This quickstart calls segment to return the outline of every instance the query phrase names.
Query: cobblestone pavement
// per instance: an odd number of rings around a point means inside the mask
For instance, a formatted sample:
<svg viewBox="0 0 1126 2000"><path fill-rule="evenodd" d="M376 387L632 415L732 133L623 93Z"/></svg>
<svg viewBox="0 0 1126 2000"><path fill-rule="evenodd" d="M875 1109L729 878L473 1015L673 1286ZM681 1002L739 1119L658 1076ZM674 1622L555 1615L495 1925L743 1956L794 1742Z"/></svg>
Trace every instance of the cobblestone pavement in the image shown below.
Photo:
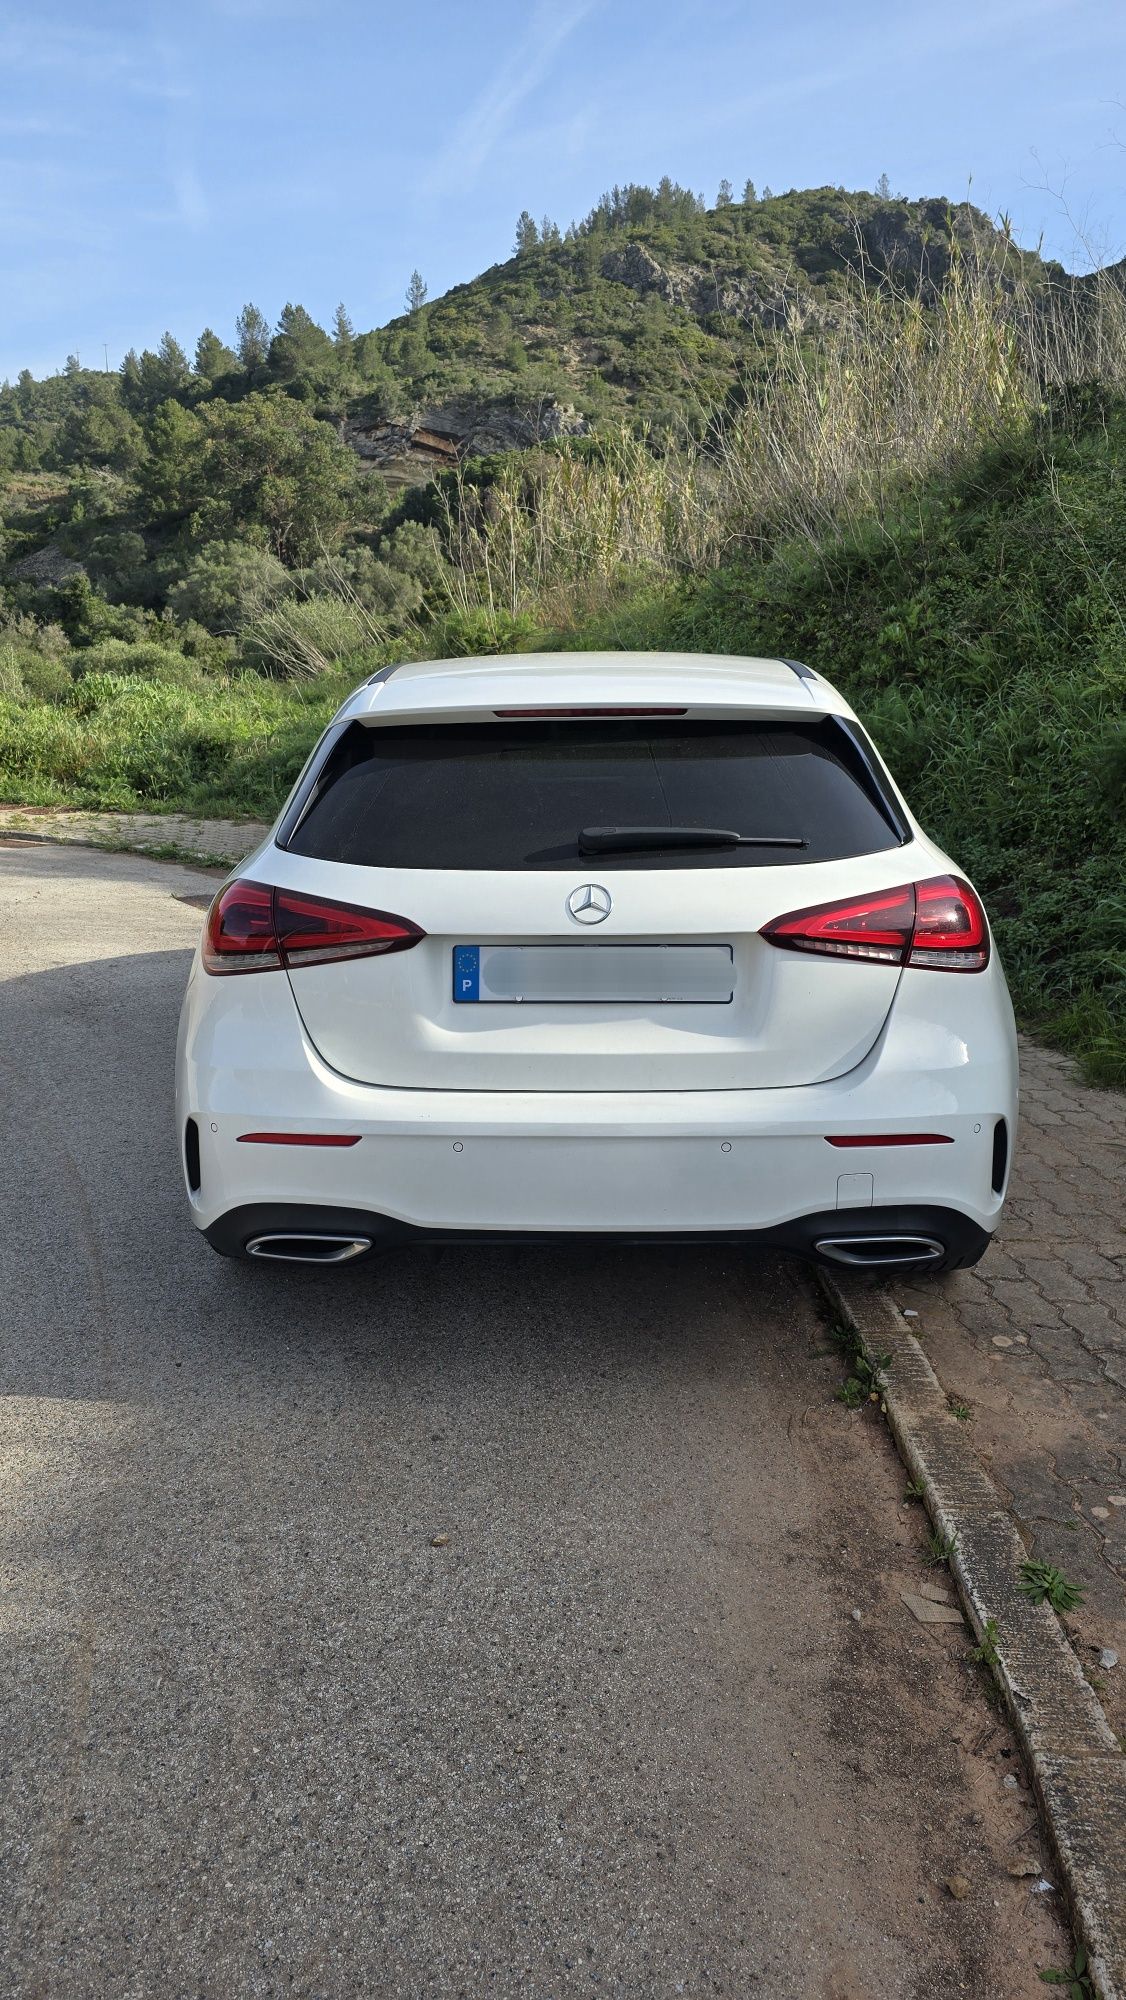
<svg viewBox="0 0 1126 2000"><path fill-rule="evenodd" d="M0 840L30 836L68 843L131 849L143 852L170 853L224 866L234 866L258 845L268 830L267 825L253 821L209 820L178 814L121 814L105 812L80 812L54 807L0 806Z"/></svg>
<svg viewBox="0 0 1126 2000"><path fill-rule="evenodd" d="M1012 1508L1033 1553L1060 1566L1085 1589L1085 1603L1066 1623L1115 1729L1126 1733L1126 1096L1085 1086L1070 1061L1025 1039L1021 1047L1022 1102L1011 1190L1001 1230L979 1267L943 1279L895 1287L896 1301L919 1316L914 1324L951 1399L967 1405L976 1448ZM1120 1656L1116 1668L1099 1663L1107 1648Z"/></svg>

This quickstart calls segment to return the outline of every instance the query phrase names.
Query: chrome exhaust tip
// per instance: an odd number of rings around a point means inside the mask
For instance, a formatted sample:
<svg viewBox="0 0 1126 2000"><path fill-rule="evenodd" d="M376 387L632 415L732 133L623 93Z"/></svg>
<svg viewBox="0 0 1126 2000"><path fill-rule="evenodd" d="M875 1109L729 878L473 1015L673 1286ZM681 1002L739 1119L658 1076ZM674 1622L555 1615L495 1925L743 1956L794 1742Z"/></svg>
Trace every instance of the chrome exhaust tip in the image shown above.
<svg viewBox="0 0 1126 2000"><path fill-rule="evenodd" d="M341 1264L362 1255L371 1248L371 1238L307 1233L279 1233L256 1236L247 1242L245 1247L248 1256L270 1261L310 1264Z"/></svg>
<svg viewBox="0 0 1126 2000"><path fill-rule="evenodd" d="M939 1263L946 1254L945 1245L933 1237L912 1234L894 1235L875 1234L866 1237L858 1235L842 1238L823 1237L814 1243L816 1253L832 1262L849 1267L872 1269L900 1266L926 1267Z"/></svg>

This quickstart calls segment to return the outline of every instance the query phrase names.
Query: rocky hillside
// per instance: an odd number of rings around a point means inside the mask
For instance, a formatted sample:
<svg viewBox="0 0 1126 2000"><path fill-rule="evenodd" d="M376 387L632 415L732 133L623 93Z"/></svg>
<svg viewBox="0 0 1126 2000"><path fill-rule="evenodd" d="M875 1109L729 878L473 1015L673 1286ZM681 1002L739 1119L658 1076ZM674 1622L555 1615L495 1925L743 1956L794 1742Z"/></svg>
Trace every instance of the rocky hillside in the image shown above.
<svg viewBox="0 0 1126 2000"><path fill-rule="evenodd" d="M768 361L773 340L785 331L810 332L833 322L848 284L894 285L932 300L947 280L955 256L987 263L999 283L1070 284L1066 272L1019 248L978 209L940 199L909 202L827 188L703 210L681 191L620 190L565 239L554 233L373 336L398 387L415 405L395 430L383 411L351 418L350 434L367 456L419 472L455 452L508 449L548 436L579 433L624 416L699 426Z"/></svg>
<svg viewBox="0 0 1126 2000"><path fill-rule="evenodd" d="M565 232L521 218L520 251L469 282L371 332L356 334L342 308L331 337L298 306L287 306L275 330L250 306L239 316L237 352L205 328L193 363L169 335L157 354L130 355L117 376L77 368L38 384L28 375L0 391L0 470L113 463L129 450L117 408L140 420L170 397L193 409L217 396L230 403L249 393L282 393L310 405L369 466L397 483L416 483L467 454L504 452L559 435L580 435L624 417L699 427L768 362L772 341L785 330L812 331L833 321L847 283L895 284L932 298L948 279L953 256L986 261L1000 283L1071 284L1064 270L1020 249L979 210L939 198L913 202L827 188L704 208L695 196L664 181L658 189L615 188L582 223Z"/></svg>

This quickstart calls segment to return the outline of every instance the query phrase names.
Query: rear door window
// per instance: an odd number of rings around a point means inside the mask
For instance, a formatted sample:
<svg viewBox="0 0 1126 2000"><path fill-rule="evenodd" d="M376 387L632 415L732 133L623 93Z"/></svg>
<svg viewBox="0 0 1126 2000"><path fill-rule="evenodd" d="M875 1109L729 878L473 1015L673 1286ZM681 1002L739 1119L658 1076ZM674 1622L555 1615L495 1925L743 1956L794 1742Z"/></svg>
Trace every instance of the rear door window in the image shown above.
<svg viewBox="0 0 1126 2000"><path fill-rule="evenodd" d="M799 837L807 843L802 849L741 848L605 856L600 865L616 869L770 867L853 857L894 848L900 839L875 777L845 730L832 717L806 723L625 720L350 726L331 753L304 812L286 844L290 851L329 861L385 868L507 871L591 867L593 859L579 855L578 836L584 826L722 826L744 834Z"/></svg>

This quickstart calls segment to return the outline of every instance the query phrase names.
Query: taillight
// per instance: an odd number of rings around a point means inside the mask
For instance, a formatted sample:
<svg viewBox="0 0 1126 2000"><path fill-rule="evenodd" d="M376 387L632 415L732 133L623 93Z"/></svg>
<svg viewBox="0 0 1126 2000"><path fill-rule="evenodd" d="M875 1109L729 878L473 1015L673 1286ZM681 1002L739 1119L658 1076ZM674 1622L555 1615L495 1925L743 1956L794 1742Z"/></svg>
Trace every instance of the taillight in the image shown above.
<svg viewBox="0 0 1126 2000"><path fill-rule="evenodd" d="M983 969L989 958L988 928L983 908L973 889L957 877L935 877L916 886L917 907L913 939L908 964L946 970L975 971Z"/></svg>
<svg viewBox="0 0 1126 2000"><path fill-rule="evenodd" d="M915 914L915 892L911 885L803 909L781 917L764 927L761 935L776 946L833 956L902 965L911 940Z"/></svg>
<svg viewBox="0 0 1126 2000"><path fill-rule="evenodd" d="M425 935L421 928L404 918L277 888L274 892L274 917L283 958L289 965L308 965L349 958L385 954L413 947Z"/></svg>
<svg viewBox="0 0 1126 2000"><path fill-rule="evenodd" d="M209 973L250 972L265 969L280 969L282 963L273 924L273 892L271 887L240 879L219 892L210 907L205 924L201 960Z"/></svg>
<svg viewBox="0 0 1126 2000"><path fill-rule="evenodd" d="M829 956L954 971L983 970L989 959L988 931L983 907L971 887L957 877L947 876L790 912L764 926L760 934L771 945Z"/></svg>
<svg viewBox="0 0 1126 2000"><path fill-rule="evenodd" d="M401 917L240 879L221 891L208 911L201 953L205 971L214 974L239 973L323 963L402 950L415 945L425 934L420 927Z"/></svg>

